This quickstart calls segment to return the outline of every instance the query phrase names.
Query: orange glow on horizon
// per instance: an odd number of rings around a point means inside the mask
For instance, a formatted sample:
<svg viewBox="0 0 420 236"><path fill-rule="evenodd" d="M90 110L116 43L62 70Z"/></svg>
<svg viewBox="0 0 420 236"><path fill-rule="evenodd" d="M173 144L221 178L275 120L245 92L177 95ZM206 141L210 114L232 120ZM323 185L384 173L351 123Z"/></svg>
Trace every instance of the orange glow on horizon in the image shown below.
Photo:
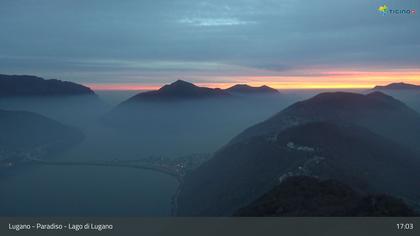
<svg viewBox="0 0 420 236"><path fill-rule="evenodd" d="M247 84L251 86L259 86L266 85L276 89L284 90L291 89L369 89L379 85L385 85L397 82L403 82L413 84L420 85L420 71L406 71L384 72L371 72L349 71L330 71L322 73L325 76L310 76L306 77L300 76L254 76L250 77L244 76L236 76L227 78L221 77L214 77L214 81L233 81L231 82L222 82L206 83L190 81L199 86L214 88L220 88L224 89L232 86L236 84ZM90 83L92 84L85 84L94 90L155 90L165 85L133 83L127 84L119 83L110 84Z"/></svg>
<svg viewBox="0 0 420 236"><path fill-rule="evenodd" d="M160 88L161 86L148 85L134 84L125 84L109 83L105 84L95 83L91 83L87 84L84 84L94 90L131 90L135 91L140 90L138 91L151 90L156 90Z"/></svg>

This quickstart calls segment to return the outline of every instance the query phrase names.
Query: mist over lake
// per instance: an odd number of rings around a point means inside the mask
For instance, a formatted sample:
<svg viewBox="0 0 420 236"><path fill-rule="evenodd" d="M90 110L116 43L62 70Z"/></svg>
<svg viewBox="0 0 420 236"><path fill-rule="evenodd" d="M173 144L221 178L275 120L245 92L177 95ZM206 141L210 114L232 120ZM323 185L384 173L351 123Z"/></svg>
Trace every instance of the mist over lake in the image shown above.
<svg viewBox="0 0 420 236"><path fill-rule="evenodd" d="M65 99L47 98L36 99L32 98L0 100L0 109L30 110L81 129L85 136L82 141L64 152L47 157L48 159L60 161L98 161L142 159L152 156L161 156L172 158L197 153L212 153L226 143L236 134L247 127L271 116L299 97L306 97L316 92L293 93L289 95L262 101L271 103L261 106L262 102L255 99L224 101L213 100L175 104L142 105L119 119L126 119L122 125L108 125L102 121L111 112L112 108L138 92L134 91L98 91L98 100L87 104L84 98L69 98ZM24 165L7 171L1 175L0 188L2 189L0 211L3 216L163 216L170 215L171 199L179 183L173 177L147 170L113 167L71 166L40 166ZM102 108L98 109L97 104L101 104ZM85 119L87 115L91 119Z"/></svg>
<svg viewBox="0 0 420 236"><path fill-rule="evenodd" d="M252 139L243 138L244 133L259 139L267 139L270 145L282 136L281 130L276 126L297 126L295 135L321 136L335 131L336 127L351 136L350 130L358 128L347 129L346 114L366 114L367 119L379 119L386 112L390 112L382 122L387 122L390 115L407 119L405 124L393 124L400 130L406 129L408 124L418 125L418 115L414 110L417 103L413 100L408 101L409 106L383 93L354 89L337 92L333 90L275 90L262 87L239 86L224 90L199 87L184 81L177 81L158 90L148 91L97 91L95 95L27 97L8 97L0 99L0 107L6 116L20 115L23 129L20 133L8 133L8 138L14 137L15 150L5 144L2 159L0 211L2 216L155 216L196 215L196 210L214 204L214 211L200 210L205 215L255 214L255 210L245 208L239 213L232 211L254 199L263 192L241 193L243 187L233 186L239 194L231 204L218 206L220 200L210 198L224 187L218 183L213 187L211 182L221 179L225 186L249 177L252 190L261 185L266 192L279 179L301 175L327 179L339 179L354 188L356 192L375 192L369 185L375 184L386 190L379 193L399 194L415 208L418 200L404 189L385 187L373 179L349 181L343 174L334 174L341 166L332 158L324 167L323 160L330 154L319 149L289 141L286 146L290 151L279 152ZM366 140L374 145L389 142L364 131L352 139ZM266 160L251 165L264 170L242 176L255 160L247 160L260 157ZM395 144L396 148L403 156L386 158L408 158L412 153ZM42 128L34 131L30 124L34 118L42 120ZM366 125L384 136L379 121ZM284 162L271 164L272 155L278 155L278 161L293 157L293 163ZM294 149L309 153L319 151L315 156L287 153ZM411 214L409 209L395 201L402 213L392 214ZM394 132L396 142L410 133L405 132ZM358 165L352 162L341 172L353 175L351 165ZM334 133L337 139L319 138L328 142L339 141L340 133ZM72 136L57 143L53 139L67 135ZM293 115L274 122L284 112ZM301 104L316 101L313 105L297 109ZM28 147L24 148L19 138L27 139ZM56 127L61 133L50 133L50 127ZM364 198L354 195L355 205ZM192 208L197 204L195 197L204 194L199 200L197 209ZM345 151L342 155L350 160L353 156ZM365 148L360 148L357 155L365 155ZM296 184L306 184L309 180L301 179ZM273 177L284 172L283 167L289 170L285 175ZM25 137L25 132L34 132L32 137ZM236 143L243 146L240 151L235 148ZM195 184L209 188L200 190ZM226 173L234 173L233 177L226 177ZM414 143L405 138L407 145ZM363 121L365 115L356 116ZM273 132L281 132L276 136L272 137ZM33 140L43 140L40 145ZM270 168L278 168L274 174ZM367 164L371 169L373 160ZM255 186L254 181L263 181ZM222 194L230 197L230 192ZM417 166L416 160L411 166ZM206 199L203 205L200 199ZM364 106L370 107L366 112ZM308 126L300 126L309 122ZM384 165L383 171L388 170Z"/></svg>

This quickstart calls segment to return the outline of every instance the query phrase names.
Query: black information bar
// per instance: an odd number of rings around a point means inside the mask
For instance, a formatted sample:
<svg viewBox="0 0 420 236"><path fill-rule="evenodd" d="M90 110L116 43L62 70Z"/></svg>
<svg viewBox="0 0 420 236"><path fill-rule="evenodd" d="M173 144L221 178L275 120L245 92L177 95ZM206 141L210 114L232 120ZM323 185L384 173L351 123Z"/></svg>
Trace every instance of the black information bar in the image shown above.
<svg viewBox="0 0 420 236"><path fill-rule="evenodd" d="M142 236L209 236L289 236L315 236L319 235L326 236L360 236L415 235L420 236L420 218L333 218L327 217L323 218L0 218L0 236L17 235L109 235L127 236L131 235Z"/></svg>

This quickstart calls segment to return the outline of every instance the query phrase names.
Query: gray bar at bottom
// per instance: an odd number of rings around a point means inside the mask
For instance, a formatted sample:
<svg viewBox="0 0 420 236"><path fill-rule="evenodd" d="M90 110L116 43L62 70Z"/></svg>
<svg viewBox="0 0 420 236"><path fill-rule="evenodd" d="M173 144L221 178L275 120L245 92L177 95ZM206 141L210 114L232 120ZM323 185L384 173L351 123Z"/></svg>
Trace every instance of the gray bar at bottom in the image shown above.
<svg viewBox="0 0 420 236"><path fill-rule="evenodd" d="M326 236L374 236L403 235L407 236L420 235L420 218L332 218L326 217L324 218L41 218L37 219L31 218L0 218L0 236L17 235L84 235L153 236L256 236L315 236L319 235Z"/></svg>

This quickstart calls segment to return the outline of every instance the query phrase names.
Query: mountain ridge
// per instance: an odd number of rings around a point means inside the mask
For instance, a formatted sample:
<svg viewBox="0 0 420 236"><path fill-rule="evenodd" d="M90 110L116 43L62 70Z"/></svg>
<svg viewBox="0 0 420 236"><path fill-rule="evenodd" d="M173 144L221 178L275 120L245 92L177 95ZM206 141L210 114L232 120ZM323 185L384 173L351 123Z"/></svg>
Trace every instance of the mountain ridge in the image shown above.
<svg viewBox="0 0 420 236"><path fill-rule="evenodd" d="M373 90L420 90L420 85L416 85L402 82L397 82L395 83L391 83L387 85L382 86L378 85L373 88Z"/></svg>
<svg viewBox="0 0 420 236"><path fill-rule="evenodd" d="M350 186L361 193L389 193L393 195L415 199L420 192L413 187L417 184L416 179L420 178L418 171L420 167L420 161L415 154L394 142L375 134L364 128L346 124L339 125L322 122L301 125L288 128L274 136L272 135L254 137L246 141L230 144L220 149L212 158L185 177L178 201L179 210L178 214L182 216L225 216L233 214L236 210L250 203L275 186L283 179L292 176L308 175L323 179L335 179Z"/></svg>
<svg viewBox="0 0 420 236"><path fill-rule="evenodd" d="M135 95L124 102L132 103L139 101L174 101L192 99L203 99L208 98L227 97L231 95L220 89L215 89L204 87L200 87L188 82L182 80L178 80L172 83L164 85L160 89L151 91L143 92Z"/></svg>
<svg viewBox="0 0 420 236"><path fill-rule="evenodd" d="M332 179L328 180L321 180L316 178L305 176L296 176L287 178L268 192L247 206L240 209L233 214L237 216L259 217L288 216L298 217L307 216L317 217L324 216L365 216L373 216L377 217L382 216L414 216L418 215L400 199L384 194L362 194L354 190L350 187L338 181Z"/></svg>
<svg viewBox="0 0 420 236"><path fill-rule="evenodd" d="M198 99L227 98L232 98L238 95L276 95L281 94L276 90L265 85L258 87L254 87L244 84L238 84L226 89L215 88L201 87L189 82L182 80L177 80L177 81L163 86L157 90L142 92L135 95L122 103L122 104L146 101L153 101L151 102L162 101L168 102L175 101L182 101Z"/></svg>
<svg viewBox="0 0 420 236"><path fill-rule="evenodd" d="M84 134L78 129L71 126L65 125L57 121L36 113L25 111L18 111L0 110L0 140L0 162L6 159L13 163L25 160L27 158L42 158L49 154L66 149L79 142L84 138Z"/></svg>
<svg viewBox="0 0 420 236"><path fill-rule="evenodd" d="M288 127L315 121L324 121L347 122L353 123L356 125L365 127L376 132L420 151L420 149L415 140L420 139L420 134L413 130L420 130L420 114L398 100L381 92L375 92L364 95L360 94L344 92L333 92L331 93L321 93L309 99L295 103L265 121L250 127L231 140L231 142L237 142L253 136L263 135L269 133L278 132ZM398 130L390 126L398 126ZM401 121L396 124L395 120Z"/></svg>
<svg viewBox="0 0 420 236"><path fill-rule="evenodd" d="M29 75L8 75L0 74L0 97L17 97L22 96L26 97L31 96L61 96L84 95L95 95L94 91L87 87L76 83L54 79L45 79L40 77Z"/></svg>
<svg viewBox="0 0 420 236"><path fill-rule="evenodd" d="M413 190L420 166L420 159L418 159L418 147L420 120L419 114L392 97L379 92L366 95L340 92L341 93L324 93L292 105L265 121L247 129L216 152L214 157L186 177L179 199L179 214L186 216L196 215L217 216L229 215L239 208L251 202L274 186L278 180L291 175L313 175L323 178L335 178L362 192L392 193L398 196L404 195L414 199L420 193ZM400 188L390 185L399 185L405 182L413 188ZM385 180L379 176L387 176Z"/></svg>
<svg viewBox="0 0 420 236"><path fill-rule="evenodd" d="M245 84L237 84L235 85L230 87L224 90L226 91L235 94L266 94L277 95L281 93L279 91L268 86L264 85L257 87L252 86Z"/></svg>

